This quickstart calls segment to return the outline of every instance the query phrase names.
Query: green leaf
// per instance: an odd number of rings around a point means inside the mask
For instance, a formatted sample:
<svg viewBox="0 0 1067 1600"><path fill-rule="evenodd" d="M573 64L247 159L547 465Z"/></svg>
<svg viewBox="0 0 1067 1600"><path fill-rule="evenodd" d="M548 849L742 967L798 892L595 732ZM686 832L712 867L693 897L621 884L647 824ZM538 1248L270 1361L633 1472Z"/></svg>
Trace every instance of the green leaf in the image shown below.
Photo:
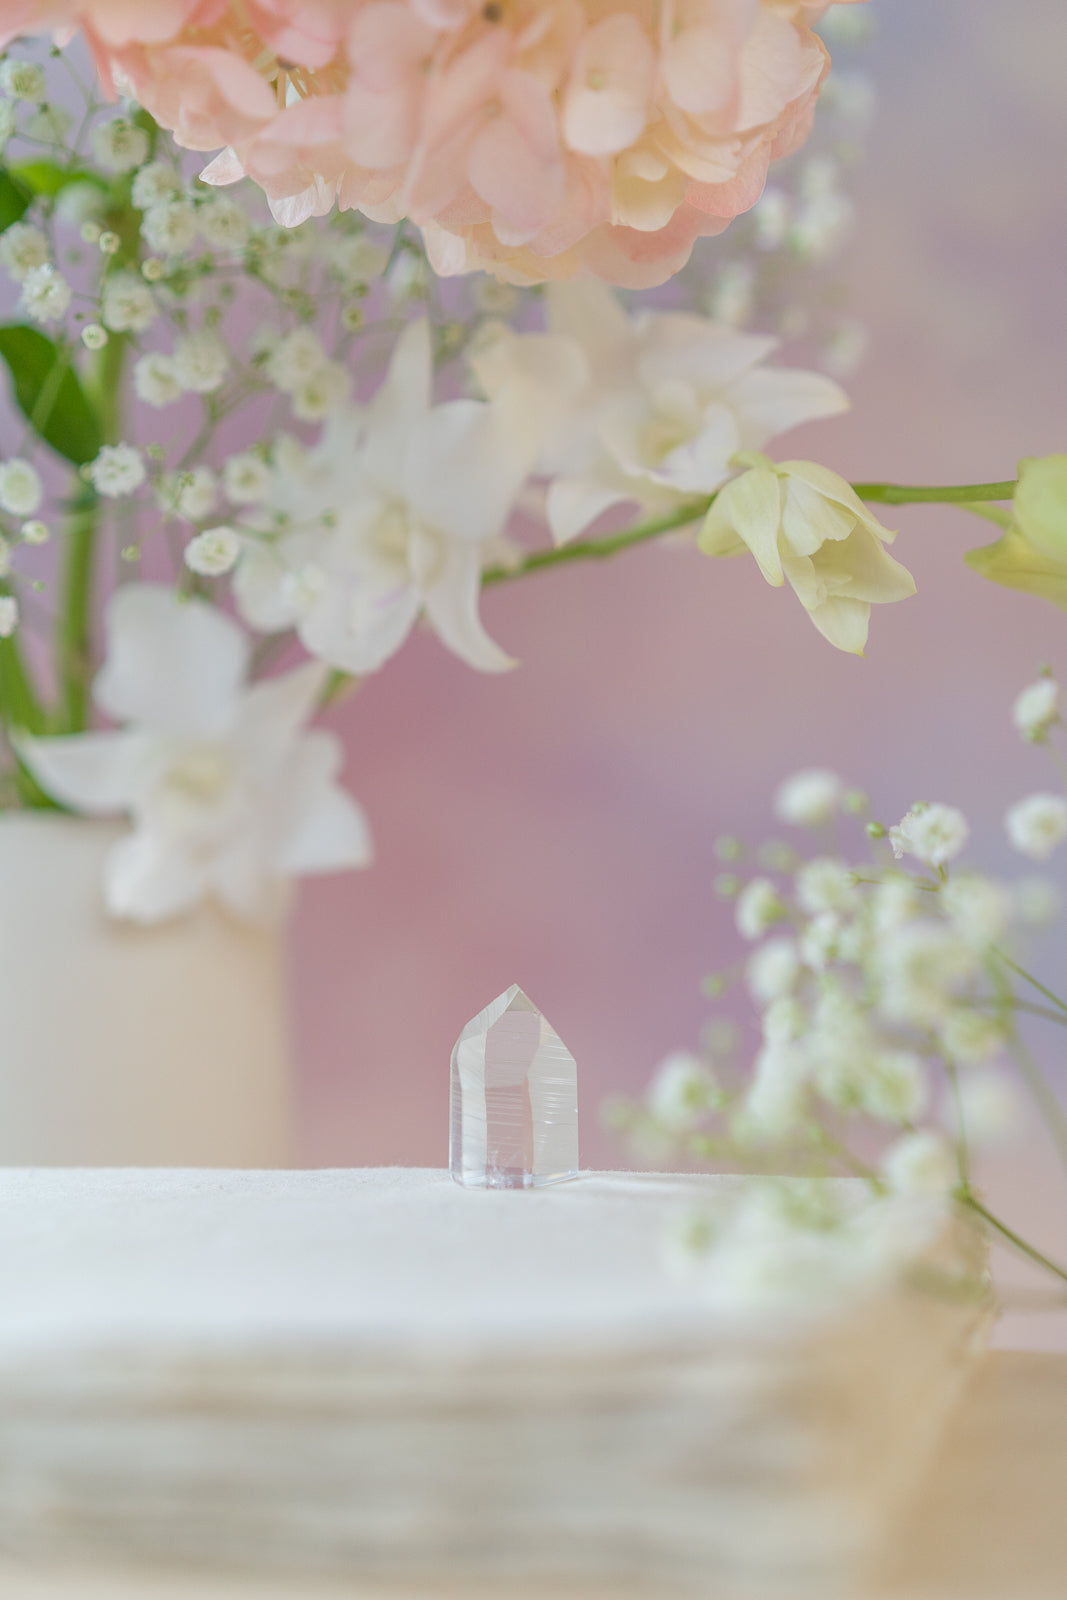
<svg viewBox="0 0 1067 1600"><path fill-rule="evenodd" d="M80 169L60 166L54 162L39 160L13 166L10 170L12 177L34 195L53 197L69 184L76 181L94 181L99 185L100 180Z"/></svg>
<svg viewBox="0 0 1067 1600"><path fill-rule="evenodd" d="M90 461L99 453L102 441L99 423L66 353L39 331L24 325L0 325L0 354L10 370L18 405L36 432L60 454L77 466Z"/></svg>
<svg viewBox="0 0 1067 1600"><path fill-rule="evenodd" d="M0 232L4 231L22 217L31 202L32 194L6 170L0 167Z"/></svg>

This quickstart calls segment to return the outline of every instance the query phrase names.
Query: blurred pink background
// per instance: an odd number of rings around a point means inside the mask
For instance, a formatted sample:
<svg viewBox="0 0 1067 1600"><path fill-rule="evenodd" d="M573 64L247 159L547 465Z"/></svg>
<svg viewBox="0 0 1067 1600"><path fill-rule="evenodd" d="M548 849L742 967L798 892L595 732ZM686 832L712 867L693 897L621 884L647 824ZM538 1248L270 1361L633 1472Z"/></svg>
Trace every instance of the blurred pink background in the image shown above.
<svg viewBox="0 0 1067 1600"><path fill-rule="evenodd" d="M581 1070L584 1164L627 1165L625 1155L597 1123L605 1094L640 1089L665 1051L694 1042L708 1014L699 979L738 954L730 908L716 900L714 838L730 831L758 840L775 831L768 798L779 779L801 765L829 765L867 789L887 823L920 797L962 803L972 818L975 860L1017 876L1026 866L1004 846L1001 818L1009 801L1054 780L1040 752L1021 747L1009 723L1010 701L1044 661L1067 674L1067 618L1047 605L988 586L962 566L963 551L994 536L987 524L952 510L916 508L886 518L902 532L896 551L918 578L918 598L874 613L867 659L838 655L819 637L790 593L765 587L752 562L708 563L691 551L654 546L598 568L550 572L486 596L488 626L523 665L507 678L480 678L423 636L333 717L349 748L349 779L371 816L380 858L372 872L305 886L293 930L303 1158L310 1163L441 1164L446 1158L449 1049L464 1022L513 980L530 991L575 1053ZM867 164L855 187L861 222L844 266L852 307L871 332L869 357L850 384L852 415L791 434L778 453L814 456L854 478L955 482L1012 477L1018 457L1066 448L1063 273L1067 242L1061 155L1067 143L1067 16L1060 0L1033 0L1013 18L997 0L893 0L878 7L879 41L866 54L881 97ZM1064 1250L1063 1193L1036 1129L988 1168L991 1188L1049 1247ZM1008 1337L1055 1343L1051 1317L1009 1324ZM1055 980L1064 952L1050 940L1037 964Z"/></svg>

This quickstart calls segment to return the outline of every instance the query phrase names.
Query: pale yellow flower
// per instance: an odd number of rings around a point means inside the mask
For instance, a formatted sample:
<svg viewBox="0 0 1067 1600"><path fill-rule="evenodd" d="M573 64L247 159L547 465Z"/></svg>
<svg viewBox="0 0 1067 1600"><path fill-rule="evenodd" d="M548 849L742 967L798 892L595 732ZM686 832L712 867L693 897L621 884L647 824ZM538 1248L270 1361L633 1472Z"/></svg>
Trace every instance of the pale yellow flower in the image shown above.
<svg viewBox="0 0 1067 1600"><path fill-rule="evenodd" d="M748 454L737 459L753 465L718 492L697 542L707 555L732 555L749 548L767 582L778 587L787 579L819 630L835 647L862 655L867 636L871 604L900 600L916 592L913 577L883 548L895 535L880 524L844 479L827 468L812 462L791 461L775 464L766 457Z"/></svg>

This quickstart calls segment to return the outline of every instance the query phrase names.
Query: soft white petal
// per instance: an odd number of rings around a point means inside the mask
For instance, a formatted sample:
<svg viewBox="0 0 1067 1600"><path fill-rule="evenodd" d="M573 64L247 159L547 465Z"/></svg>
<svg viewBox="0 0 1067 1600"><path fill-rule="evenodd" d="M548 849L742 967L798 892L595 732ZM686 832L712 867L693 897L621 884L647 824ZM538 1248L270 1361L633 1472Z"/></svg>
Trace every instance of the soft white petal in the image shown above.
<svg viewBox="0 0 1067 1600"><path fill-rule="evenodd" d="M361 675L377 671L403 644L416 620L421 602L416 588L405 576L367 564L345 573L330 572L321 597L302 618L297 632L309 653L343 671Z"/></svg>
<svg viewBox="0 0 1067 1600"><path fill-rule="evenodd" d="M202 898L207 887L204 869L191 855L153 831L142 829L117 842L108 853L104 868L104 892L107 909L114 915L147 924L159 922L188 910Z"/></svg>
<svg viewBox="0 0 1067 1600"><path fill-rule="evenodd" d="M369 826L360 805L335 781L342 762L342 748L336 736L318 729L300 741L287 770L283 794L279 798L279 825L273 866L280 875L319 873L370 865L374 855Z"/></svg>
<svg viewBox="0 0 1067 1600"><path fill-rule="evenodd" d="M815 372L787 369L759 368L746 374L730 389L730 402L736 412L741 438L740 448L745 450L760 449L773 437L807 421L834 416L850 409L850 401L844 390L829 377Z"/></svg>
<svg viewBox="0 0 1067 1600"><path fill-rule="evenodd" d="M262 632L278 632L295 625L298 615L291 584L287 583L289 567L276 549L266 544L247 543L231 582L240 614L250 626Z"/></svg>
<svg viewBox="0 0 1067 1600"><path fill-rule="evenodd" d="M530 460L522 449L515 451L510 433L498 426L493 412L485 402L458 400L440 405L427 413L411 433L406 471L407 501L425 525L444 531L451 539L480 544L501 532L528 471Z"/></svg>
<svg viewBox="0 0 1067 1600"><path fill-rule="evenodd" d="M108 655L94 685L94 697L101 710L119 721L139 723L158 731L207 738L223 734L231 722L237 696L247 674L250 645L240 627L216 608L200 600L181 600L167 585L129 584L116 591L107 610Z"/></svg>
<svg viewBox="0 0 1067 1600"><path fill-rule="evenodd" d="M113 815L127 809L136 798L145 768L151 761L154 741L139 732L93 732L48 738L17 736L13 741L19 755L42 788L53 799L81 813L92 815Z"/></svg>
<svg viewBox="0 0 1067 1600"><path fill-rule="evenodd" d="M710 494L717 490L730 475L730 459L739 449L740 441L735 418L727 406L716 406L708 411L702 429L690 440L671 451L651 474L657 481L668 485L681 494Z"/></svg>
<svg viewBox="0 0 1067 1600"><path fill-rule="evenodd" d="M843 477L818 463L801 460L790 460L779 463L779 470L790 477L805 482L823 496L844 506L853 512L879 537L890 543L895 537L895 532L884 528L878 520Z"/></svg>
<svg viewBox="0 0 1067 1600"><path fill-rule="evenodd" d="M734 385L745 382L745 375L777 345L773 337L743 333L692 314L669 312L647 314L639 323L643 334L638 369L643 384L652 388L665 381L686 381L705 394L731 385L730 397L732 402Z"/></svg>
<svg viewBox="0 0 1067 1600"><path fill-rule="evenodd" d="M251 829L215 857L208 872L209 886L220 902L241 919L255 923L267 923L279 919L288 904L288 887L283 878L272 870L263 830Z"/></svg>
<svg viewBox="0 0 1067 1600"><path fill-rule="evenodd" d="M594 371L601 372L607 362L614 360L619 350L632 343L633 333L624 309L607 286L597 280L550 282L545 289L546 325L551 333L575 340L587 355Z"/></svg>
<svg viewBox="0 0 1067 1600"><path fill-rule="evenodd" d="M475 669L490 672L506 671L517 664L486 633L480 619L478 606L481 589L481 552L471 546L452 544L448 549L440 576L424 590L423 599L426 616L445 645Z"/></svg>
<svg viewBox="0 0 1067 1600"><path fill-rule="evenodd" d="M863 654L869 630L870 604L859 600L835 595L809 611L809 616L820 633L836 648L855 654Z"/></svg>
<svg viewBox="0 0 1067 1600"><path fill-rule="evenodd" d="M330 669L320 662L313 660L277 677L260 681L247 692L241 704L233 734L235 743L256 768L271 768L285 758L303 726L314 714Z"/></svg>
<svg viewBox="0 0 1067 1600"><path fill-rule="evenodd" d="M496 448L508 450L513 457L512 471L518 480L532 472L539 461L548 469L559 451L568 452L576 424L575 408L588 388L590 373L587 359L577 342L556 335L508 335L499 338L471 364L489 398L497 436Z"/></svg>
<svg viewBox="0 0 1067 1600"><path fill-rule="evenodd" d="M433 371L431 340L428 321L424 318L407 326L396 341L386 376L364 414L366 429L363 462L375 482L398 494L404 492L409 443L413 427L431 406Z"/></svg>
<svg viewBox="0 0 1067 1600"><path fill-rule="evenodd" d="M782 532L789 547L798 555L811 555L827 542L845 541L857 526L856 514L836 501L829 500L802 481L795 479L783 480L785 492L781 525Z"/></svg>
<svg viewBox="0 0 1067 1600"><path fill-rule="evenodd" d="M557 478L549 486L546 499L546 515L553 538L557 545L565 544L588 528L605 511L617 505L630 502L633 497L627 491L592 480Z"/></svg>
<svg viewBox="0 0 1067 1600"><path fill-rule="evenodd" d="M840 572L844 577L840 592L852 598L869 602L892 602L909 597L916 592L916 585L910 572L887 552L881 542L863 526L858 526L843 544L824 546L815 559L816 569L821 573Z"/></svg>
<svg viewBox="0 0 1067 1600"><path fill-rule="evenodd" d="M709 553L718 553L722 545L729 547L731 535L737 535L752 552L766 581L775 586L781 585L784 577L778 542L781 511L780 483L776 473L769 468L757 467L747 471L720 490L709 511L700 540L701 546Z"/></svg>

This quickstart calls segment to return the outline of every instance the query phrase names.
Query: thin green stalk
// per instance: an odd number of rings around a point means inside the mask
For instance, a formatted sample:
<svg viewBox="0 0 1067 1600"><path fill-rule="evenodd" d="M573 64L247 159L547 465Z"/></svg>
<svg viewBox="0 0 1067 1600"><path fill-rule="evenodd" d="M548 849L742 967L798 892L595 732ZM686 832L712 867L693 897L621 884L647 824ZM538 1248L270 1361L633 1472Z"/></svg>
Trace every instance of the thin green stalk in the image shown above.
<svg viewBox="0 0 1067 1600"><path fill-rule="evenodd" d="M1015 962L1002 950L994 949L993 953L1001 962L1034 988L1053 1004L1061 1012L1067 1015L1067 1003L1060 999L1057 995Z"/></svg>
<svg viewBox="0 0 1067 1600"><path fill-rule="evenodd" d="M963 1104L957 1068L953 1061L945 1059L945 1069L950 1088L956 1119L956 1134L955 1143L960 1180L965 1190L970 1191L970 1154L963 1111Z"/></svg>
<svg viewBox="0 0 1067 1600"><path fill-rule="evenodd" d="M971 1209L1018 1251L1034 1262L1067 1283L1067 1269L1052 1260L1026 1241L986 1208L968 1189L958 1195L959 1202Z"/></svg>
<svg viewBox="0 0 1067 1600"><path fill-rule="evenodd" d="M1049 1135L1055 1144L1062 1163L1067 1169L1067 1115L1032 1054L1017 1035L1013 1033L1010 1043L1010 1052L1029 1091L1039 1108L1046 1124Z"/></svg>
<svg viewBox="0 0 1067 1600"><path fill-rule="evenodd" d="M1016 487L1015 479L997 482L966 485L940 486L910 486L880 483L855 483L851 486L860 498L868 502L895 505L933 503L965 504L972 502L1005 501L1013 499Z"/></svg>

